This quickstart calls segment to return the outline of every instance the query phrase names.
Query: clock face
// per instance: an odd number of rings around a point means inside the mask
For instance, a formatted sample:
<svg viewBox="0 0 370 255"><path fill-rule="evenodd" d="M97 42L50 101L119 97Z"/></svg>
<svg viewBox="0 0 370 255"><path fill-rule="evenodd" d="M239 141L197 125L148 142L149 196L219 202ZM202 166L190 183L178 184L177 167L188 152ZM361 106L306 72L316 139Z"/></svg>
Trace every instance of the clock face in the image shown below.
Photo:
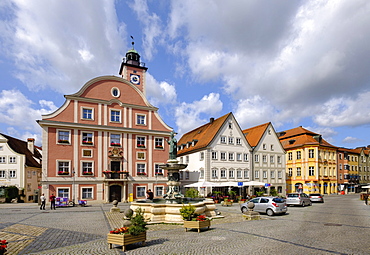
<svg viewBox="0 0 370 255"><path fill-rule="evenodd" d="M139 85L140 83L140 76L135 74L131 74L130 77L130 82L136 85Z"/></svg>

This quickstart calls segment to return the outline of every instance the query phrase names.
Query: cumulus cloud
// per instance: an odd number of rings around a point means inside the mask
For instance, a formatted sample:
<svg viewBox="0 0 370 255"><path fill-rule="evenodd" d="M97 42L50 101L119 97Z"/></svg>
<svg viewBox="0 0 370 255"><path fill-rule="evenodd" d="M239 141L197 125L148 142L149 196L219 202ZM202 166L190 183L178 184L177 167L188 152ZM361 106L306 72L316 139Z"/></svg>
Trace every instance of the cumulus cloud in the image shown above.
<svg viewBox="0 0 370 255"><path fill-rule="evenodd" d="M3 4L6 9L7 15L3 15L0 19L0 36L3 46L7 47L7 58L13 59L17 68L13 74L31 89L36 91L49 86L56 91L66 94L76 91L88 80L96 76L116 73L118 69L123 54L120 54L120 49L125 43L125 26L117 22L117 17L113 0L99 1L93 0L86 4L82 2L68 0L63 2L38 0L33 2L17 0L7 1Z"/></svg>
<svg viewBox="0 0 370 255"><path fill-rule="evenodd" d="M147 94L148 99L152 105L157 106L164 106L168 104L172 104L176 103L177 97L176 89L175 86L168 83L164 81L160 82L157 81L153 76L148 73L146 74Z"/></svg>
<svg viewBox="0 0 370 255"><path fill-rule="evenodd" d="M198 101L194 101L191 103L187 103L183 102L176 108L175 113L176 123L179 130L175 131L181 135L207 122L210 117L217 116L222 109L223 104L218 93L210 93L209 95L205 95L202 99ZM204 114L205 118L202 117Z"/></svg>
<svg viewBox="0 0 370 255"><path fill-rule="evenodd" d="M25 132L21 135L30 134L30 132L38 133L40 132L40 128L36 121L37 119L41 119L41 115L55 111L57 108L53 102L49 101L41 100L38 107L29 99L18 90L2 90L0 94L0 123L12 126L12 128L7 130L11 133L14 133L15 131L14 127ZM18 132L18 135L22 133Z"/></svg>
<svg viewBox="0 0 370 255"><path fill-rule="evenodd" d="M348 136L349 137L345 137L342 142L348 144L356 143L358 142L362 142L362 140L354 137Z"/></svg>

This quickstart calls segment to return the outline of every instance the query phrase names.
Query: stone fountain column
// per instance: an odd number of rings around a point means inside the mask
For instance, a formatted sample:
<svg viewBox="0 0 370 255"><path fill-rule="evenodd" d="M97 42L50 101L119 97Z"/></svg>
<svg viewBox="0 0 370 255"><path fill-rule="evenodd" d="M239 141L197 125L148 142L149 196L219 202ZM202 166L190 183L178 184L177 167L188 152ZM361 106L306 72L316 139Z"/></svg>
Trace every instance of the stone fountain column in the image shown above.
<svg viewBox="0 0 370 255"><path fill-rule="evenodd" d="M169 159L166 164L161 164L160 167L165 170L167 170L168 176L168 180L167 184L168 186L168 190L166 194L165 193L164 198L170 202L173 200L184 197L184 196L180 191L180 184L181 186L180 180L180 176L179 171L186 168L188 164L179 164L177 159Z"/></svg>

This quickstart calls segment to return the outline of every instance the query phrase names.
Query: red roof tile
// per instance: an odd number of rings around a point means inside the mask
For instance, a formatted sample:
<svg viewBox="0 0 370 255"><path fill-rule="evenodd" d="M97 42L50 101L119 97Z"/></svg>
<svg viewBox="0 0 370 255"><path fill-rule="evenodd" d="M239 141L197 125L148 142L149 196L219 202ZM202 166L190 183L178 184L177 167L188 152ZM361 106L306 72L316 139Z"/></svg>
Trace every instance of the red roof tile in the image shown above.
<svg viewBox="0 0 370 255"><path fill-rule="evenodd" d="M268 122L268 123L263 124L247 129L243 130L243 134L245 135L247 140L249 144L253 147L257 146L260 140L265 132L267 128L271 123L272 122Z"/></svg>

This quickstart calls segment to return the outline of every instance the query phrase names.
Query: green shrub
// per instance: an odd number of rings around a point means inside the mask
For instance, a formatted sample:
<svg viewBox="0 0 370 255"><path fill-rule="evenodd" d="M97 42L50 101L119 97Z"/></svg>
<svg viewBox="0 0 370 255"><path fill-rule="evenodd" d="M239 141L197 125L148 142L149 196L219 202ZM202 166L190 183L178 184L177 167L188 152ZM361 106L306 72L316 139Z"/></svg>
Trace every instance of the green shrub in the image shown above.
<svg viewBox="0 0 370 255"><path fill-rule="evenodd" d="M194 188L189 188L191 189L187 189L185 192L185 197L194 198L198 198L199 196L199 192L198 190Z"/></svg>
<svg viewBox="0 0 370 255"><path fill-rule="evenodd" d="M194 216L196 207L190 204L187 205L183 205L181 209L179 209L180 211L180 213L183 218L183 220L191 221Z"/></svg>
<svg viewBox="0 0 370 255"><path fill-rule="evenodd" d="M135 216L131 217L131 225L128 230L128 233L132 235L138 235L146 231L147 229L146 224L147 226L147 224L144 217L144 212L140 207L135 210Z"/></svg>

